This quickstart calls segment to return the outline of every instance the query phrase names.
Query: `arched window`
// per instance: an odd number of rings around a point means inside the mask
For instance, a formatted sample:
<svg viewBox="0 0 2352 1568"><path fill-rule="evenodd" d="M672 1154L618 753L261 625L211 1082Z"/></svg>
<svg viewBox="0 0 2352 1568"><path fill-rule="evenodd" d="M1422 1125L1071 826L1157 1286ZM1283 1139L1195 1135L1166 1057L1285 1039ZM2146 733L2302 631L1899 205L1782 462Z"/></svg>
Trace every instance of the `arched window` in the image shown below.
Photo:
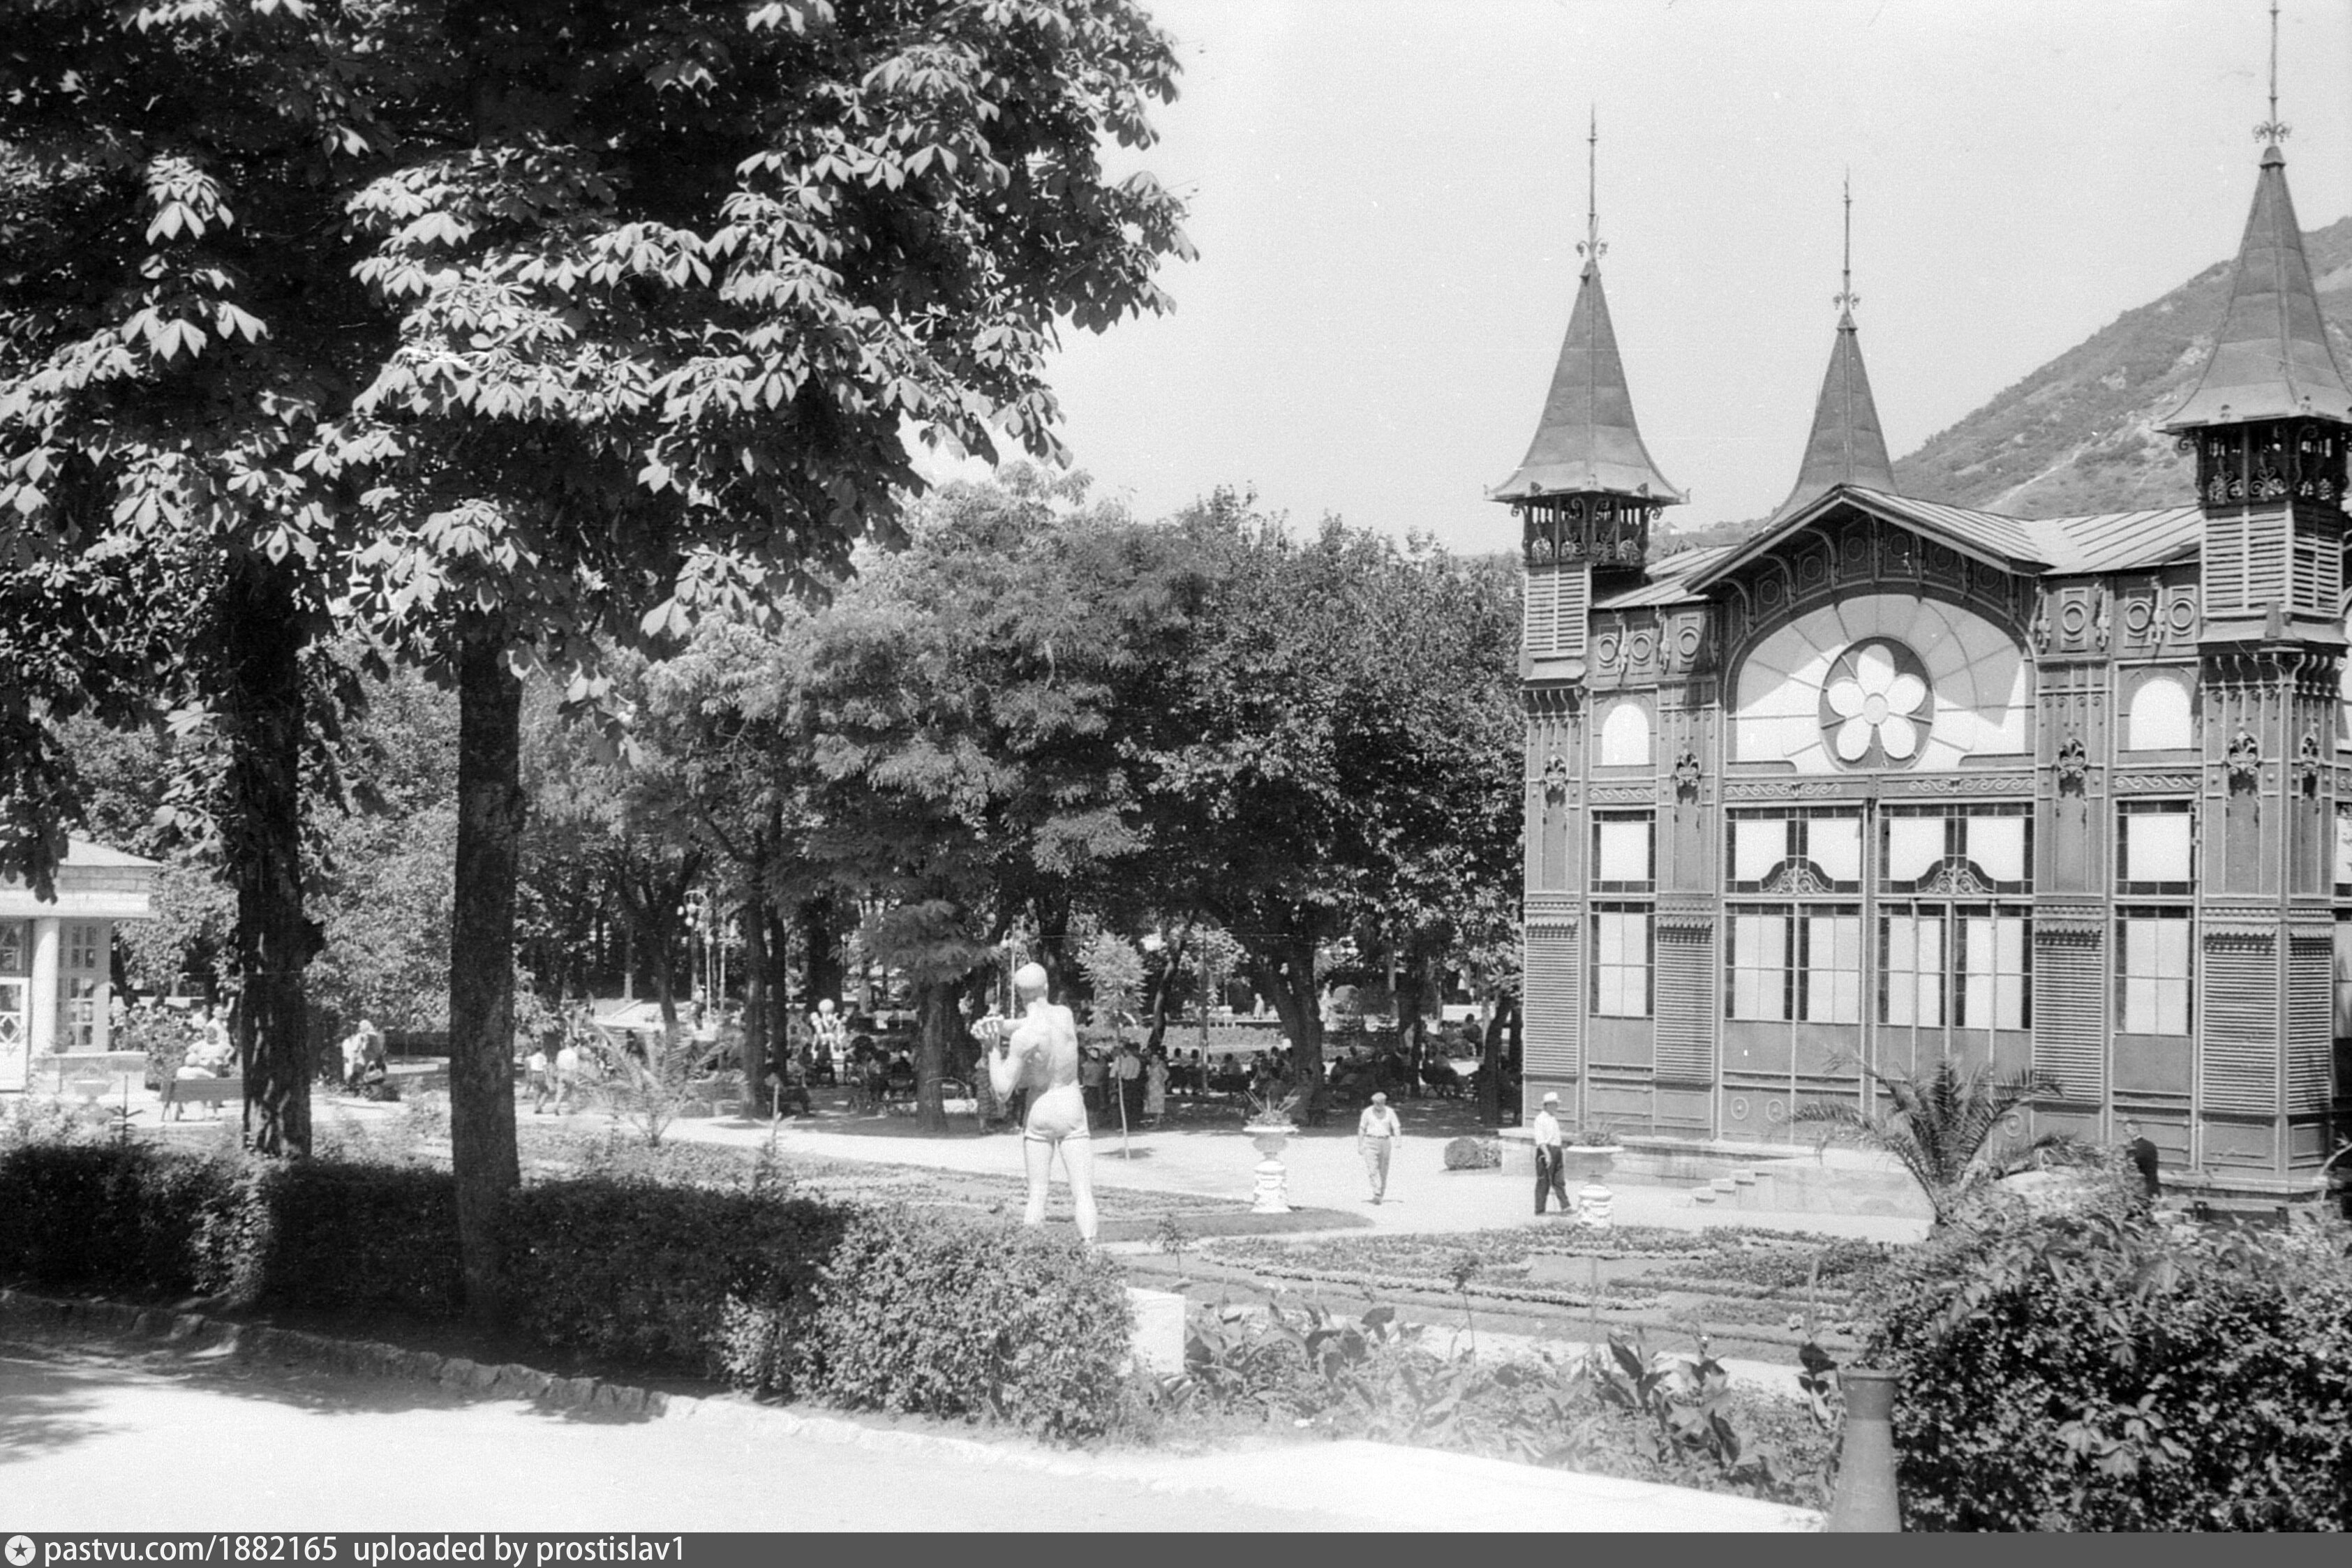
<svg viewBox="0 0 2352 1568"><path fill-rule="evenodd" d="M1788 761L1801 773L1916 768L1928 771L1956 768L1967 756L2022 756L2032 753L2032 673L2021 647L1994 622L1969 610L1920 594L1861 594L1798 616L1765 634L1744 658L1732 684L1731 752L1733 761Z"/></svg>
<svg viewBox="0 0 2352 1568"><path fill-rule="evenodd" d="M1621 701L1611 708L1601 727L1599 764L1605 767L1648 766L1652 760L1652 728L1646 709L1639 702Z"/></svg>
<svg viewBox="0 0 2352 1568"><path fill-rule="evenodd" d="M2133 693L2126 714L2125 746L2129 750L2175 750L2190 748L2195 746L2189 691L2180 681L2166 676L2153 676L2144 680Z"/></svg>

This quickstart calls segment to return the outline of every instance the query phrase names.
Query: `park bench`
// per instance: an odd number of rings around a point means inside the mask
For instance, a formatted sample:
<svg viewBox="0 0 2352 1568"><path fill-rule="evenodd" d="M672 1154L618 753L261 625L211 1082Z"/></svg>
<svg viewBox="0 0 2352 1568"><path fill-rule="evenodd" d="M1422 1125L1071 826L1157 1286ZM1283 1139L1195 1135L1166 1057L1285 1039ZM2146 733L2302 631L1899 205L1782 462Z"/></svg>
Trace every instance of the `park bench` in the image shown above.
<svg viewBox="0 0 2352 1568"><path fill-rule="evenodd" d="M205 1104L215 1108L227 1103L242 1103L243 1085L241 1077L184 1079L176 1078L164 1079L160 1089L162 1109L194 1104Z"/></svg>

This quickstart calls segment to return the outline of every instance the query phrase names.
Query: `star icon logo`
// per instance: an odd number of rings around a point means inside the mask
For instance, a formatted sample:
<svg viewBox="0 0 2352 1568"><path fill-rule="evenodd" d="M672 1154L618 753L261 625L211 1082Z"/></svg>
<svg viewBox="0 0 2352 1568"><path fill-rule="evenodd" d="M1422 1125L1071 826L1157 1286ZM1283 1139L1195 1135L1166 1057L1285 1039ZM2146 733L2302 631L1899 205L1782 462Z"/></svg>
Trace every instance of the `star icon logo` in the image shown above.
<svg viewBox="0 0 2352 1568"><path fill-rule="evenodd" d="M33 1563L36 1552L35 1543L29 1536L19 1533L8 1538L5 1549L6 1563L13 1568L26 1568Z"/></svg>

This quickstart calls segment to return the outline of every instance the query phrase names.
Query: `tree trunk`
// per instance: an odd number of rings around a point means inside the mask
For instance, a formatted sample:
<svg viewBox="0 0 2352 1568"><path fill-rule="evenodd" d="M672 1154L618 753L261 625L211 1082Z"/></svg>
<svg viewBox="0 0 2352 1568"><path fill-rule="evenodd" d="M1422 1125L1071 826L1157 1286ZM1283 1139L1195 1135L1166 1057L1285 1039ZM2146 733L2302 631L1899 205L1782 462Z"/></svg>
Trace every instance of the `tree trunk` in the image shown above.
<svg viewBox="0 0 2352 1568"><path fill-rule="evenodd" d="M1480 1070L1478 1076L1479 1113L1482 1125L1499 1126L1502 1120L1502 1081L1504 1027L1499 1013L1489 1023L1483 1035Z"/></svg>
<svg viewBox="0 0 2352 1568"><path fill-rule="evenodd" d="M772 1050L772 1014L768 991L767 923L764 903L766 852L759 851L747 879L743 921L745 945L746 998L738 1064L744 1075L747 1093L756 1101L766 1101L761 1081L772 1058L781 1066L781 1053ZM772 1038L781 1041L782 1031L778 1029Z"/></svg>
<svg viewBox="0 0 2352 1568"><path fill-rule="evenodd" d="M520 1185L511 1066L514 907L525 800L519 781L520 686L497 638L464 643L459 659L458 820L450 975L451 1126L460 1258L469 1317L487 1326L500 1317L499 1226L508 1195Z"/></svg>
<svg viewBox="0 0 2352 1568"><path fill-rule="evenodd" d="M943 1134L950 1130L940 1086L956 1026L955 1005L959 982L926 980L915 986L919 1019L919 1035L916 1057L917 1087L919 1125L926 1134Z"/></svg>
<svg viewBox="0 0 2352 1568"><path fill-rule="evenodd" d="M807 948L805 1008L814 1011L822 998L839 998L844 988L845 971L841 957L838 927L829 896L820 895L803 902L799 915Z"/></svg>
<svg viewBox="0 0 2352 1568"><path fill-rule="evenodd" d="M1251 973L1260 991L1271 1001L1293 1048L1289 1077L1293 1089L1302 1096L1299 1107L1312 1114L1319 1106L1323 1092L1323 1033L1313 965L1314 942L1307 939L1280 938L1264 948L1251 951Z"/></svg>
<svg viewBox="0 0 2352 1568"><path fill-rule="evenodd" d="M1151 1051L1162 1046L1167 1028L1169 1005L1171 994L1179 981L1181 967L1192 934L1189 923L1175 942L1163 947L1163 964L1158 984L1153 987L1150 1024L1143 1052L1148 1059ZM1205 1009L1207 1001L1204 994L1200 1004Z"/></svg>
<svg viewBox="0 0 2352 1568"><path fill-rule="evenodd" d="M1083 979L1069 948L1070 900L1066 896L1037 896L1031 900L1032 917L1036 929L1037 949L1034 959L1047 971L1050 995L1066 1000L1075 986Z"/></svg>
<svg viewBox="0 0 2352 1568"><path fill-rule="evenodd" d="M235 945L240 990L234 1016L235 1040L244 1081L244 1132L250 1147L271 1155L309 1155L311 1146L310 1082L313 1075L303 971L322 943L320 926L305 917L301 855L301 767L306 716L302 619L286 580L264 562L247 559L233 567L223 596L221 636L226 678L224 707L229 744L226 857L237 900Z"/></svg>

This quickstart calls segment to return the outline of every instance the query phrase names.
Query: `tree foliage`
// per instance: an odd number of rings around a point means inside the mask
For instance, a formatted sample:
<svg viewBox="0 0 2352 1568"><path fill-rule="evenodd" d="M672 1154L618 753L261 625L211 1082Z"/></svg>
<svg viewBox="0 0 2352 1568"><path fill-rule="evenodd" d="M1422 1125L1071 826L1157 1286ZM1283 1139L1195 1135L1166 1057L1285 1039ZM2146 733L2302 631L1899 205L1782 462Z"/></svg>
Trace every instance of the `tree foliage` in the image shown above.
<svg viewBox="0 0 2352 1568"><path fill-rule="evenodd" d="M1163 655L1128 751L1155 831L1151 872L1164 904L1205 912L1244 946L1253 977L1303 1053L1302 1076L1320 1077L1318 948L1362 928L1393 941L1491 943L1509 929L1519 829L1517 713L1507 656L1517 639L1517 599L1495 571L1414 541L1403 547L1328 518L1311 537L1297 538L1234 494L1223 492L1177 521L1193 560L1192 609Z"/></svg>

